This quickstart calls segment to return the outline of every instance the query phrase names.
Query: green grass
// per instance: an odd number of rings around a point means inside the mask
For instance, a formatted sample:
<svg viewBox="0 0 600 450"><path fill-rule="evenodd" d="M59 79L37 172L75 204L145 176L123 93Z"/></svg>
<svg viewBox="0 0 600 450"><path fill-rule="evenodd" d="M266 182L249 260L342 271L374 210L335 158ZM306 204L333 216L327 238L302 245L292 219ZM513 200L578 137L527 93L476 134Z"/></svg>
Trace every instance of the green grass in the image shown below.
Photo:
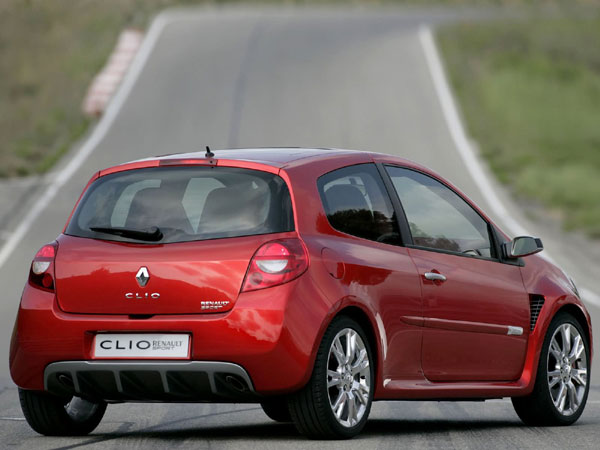
<svg viewBox="0 0 600 450"><path fill-rule="evenodd" d="M595 237L600 237L600 13L596 10L584 18L561 18L538 20L526 20L510 23L463 24L439 30L438 40L470 133L476 140L496 175L519 195L539 202L558 215L567 229L580 229Z"/></svg>
<svg viewBox="0 0 600 450"><path fill-rule="evenodd" d="M126 26L144 27L155 12L167 6L186 1L144 0L82 0L78 1L58 0L0 0L0 177L17 176L46 172L85 132L90 122L81 112L81 105L89 83L105 62L115 44L121 29Z"/></svg>

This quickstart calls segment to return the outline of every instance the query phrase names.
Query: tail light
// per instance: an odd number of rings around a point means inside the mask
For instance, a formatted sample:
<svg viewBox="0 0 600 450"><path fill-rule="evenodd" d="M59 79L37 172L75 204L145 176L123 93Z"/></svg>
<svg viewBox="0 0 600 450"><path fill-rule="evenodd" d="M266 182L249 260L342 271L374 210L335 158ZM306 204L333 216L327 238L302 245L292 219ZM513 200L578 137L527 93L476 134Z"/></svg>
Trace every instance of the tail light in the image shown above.
<svg viewBox="0 0 600 450"><path fill-rule="evenodd" d="M55 285L54 278L54 262L58 246L57 242L53 242L43 246L36 254L31 265L29 277L29 281L32 286L51 292L54 292Z"/></svg>
<svg viewBox="0 0 600 450"><path fill-rule="evenodd" d="M305 272L308 266L308 256L302 242L296 238L271 241L263 244L256 252L250 262L248 271L243 284L242 292L257 290L279 285L290 281L298 277Z"/></svg>

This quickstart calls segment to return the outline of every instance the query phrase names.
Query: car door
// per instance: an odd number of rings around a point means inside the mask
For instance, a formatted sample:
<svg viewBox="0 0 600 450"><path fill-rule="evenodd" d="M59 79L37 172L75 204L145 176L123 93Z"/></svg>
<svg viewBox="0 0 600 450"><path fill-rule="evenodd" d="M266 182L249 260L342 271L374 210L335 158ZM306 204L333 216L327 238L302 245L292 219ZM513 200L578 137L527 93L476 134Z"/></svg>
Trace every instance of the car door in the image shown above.
<svg viewBox="0 0 600 450"><path fill-rule="evenodd" d="M406 322L403 318L422 315L421 288L417 271L407 249L402 246L395 212L379 171L374 164L360 164L346 167L327 173L319 178L318 187L328 222L336 233L332 236L326 233L320 235L320 246L324 246L328 252L334 251L336 260L342 261L345 268L343 277L337 285L341 290L335 297L342 296L362 304L371 310L380 336L381 363L380 372L381 380L414 379L421 376L420 354L421 350L422 329Z"/></svg>
<svg viewBox="0 0 600 450"><path fill-rule="evenodd" d="M458 194L437 179L417 171L395 166L386 166L386 170L399 197L412 239L407 246L421 278L423 305L423 326L422 365L425 377L433 381L505 381L519 379L523 367L528 338L529 302L518 265L507 263L498 259L490 224Z"/></svg>

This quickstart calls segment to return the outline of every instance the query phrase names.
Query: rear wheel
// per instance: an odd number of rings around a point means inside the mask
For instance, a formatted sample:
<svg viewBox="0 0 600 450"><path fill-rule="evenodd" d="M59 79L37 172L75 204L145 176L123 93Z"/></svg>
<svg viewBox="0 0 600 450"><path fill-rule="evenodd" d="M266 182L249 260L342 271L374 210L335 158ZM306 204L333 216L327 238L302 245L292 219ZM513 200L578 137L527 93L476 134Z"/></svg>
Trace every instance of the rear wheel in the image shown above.
<svg viewBox="0 0 600 450"><path fill-rule="evenodd" d="M361 431L366 423L372 403L374 375L371 350L365 333L356 322L347 317L341 316L333 321L324 336L318 351L312 376L308 384L295 395L290 397L289 403L291 416L298 431L312 438L339 439L351 438Z"/></svg>
<svg viewBox="0 0 600 450"><path fill-rule="evenodd" d="M284 396L280 398L275 398L261 403L261 406L266 415L271 419L277 422L287 423L288 422L293 422L289 410L287 400Z"/></svg>
<svg viewBox="0 0 600 450"><path fill-rule="evenodd" d="M559 313L551 322L543 344L534 390L529 396L512 398L512 402L516 412L524 423L528 425L569 425L575 422L583 412L587 400L589 388L589 345L586 335L578 321L572 316L566 313Z"/></svg>
<svg viewBox="0 0 600 450"><path fill-rule="evenodd" d="M99 424L105 412L107 406L106 402L90 402L79 397L63 398L41 392L19 389L19 398L24 416L31 428L40 434L54 436L70 436L85 435L93 431Z"/></svg>

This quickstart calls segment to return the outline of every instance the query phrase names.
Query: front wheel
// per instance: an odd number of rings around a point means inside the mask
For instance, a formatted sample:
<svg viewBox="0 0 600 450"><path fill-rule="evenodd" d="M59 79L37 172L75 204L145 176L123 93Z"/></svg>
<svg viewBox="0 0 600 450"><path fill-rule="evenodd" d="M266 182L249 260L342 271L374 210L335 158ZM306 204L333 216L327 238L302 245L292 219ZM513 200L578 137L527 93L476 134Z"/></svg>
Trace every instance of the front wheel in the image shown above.
<svg viewBox="0 0 600 450"><path fill-rule="evenodd" d="M374 374L372 353L365 333L358 323L347 317L341 316L334 320L325 333L318 351L311 379L303 389L289 398L289 409L295 425L299 432L312 438L327 439L346 439L357 435L365 425L370 411L373 395Z"/></svg>
<svg viewBox="0 0 600 450"><path fill-rule="evenodd" d="M575 422L583 412L587 400L589 389L589 344L586 335L578 321L572 316L566 313L559 313L552 321L548 329L542 348L534 389L530 395L523 397L514 397L512 402L516 412L523 422L528 425L569 425Z"/></svg>
<svg viewBox="0 0 600 450"><path fill-rule="evenodd" d="M99 424L105 412L107 406L106 402L91 402L80 397L62 398L41 392L19 389L19 397L22 410L26 420L33 430L41 434L51 436L78 436L85 435L93 431Z"/></svg>

